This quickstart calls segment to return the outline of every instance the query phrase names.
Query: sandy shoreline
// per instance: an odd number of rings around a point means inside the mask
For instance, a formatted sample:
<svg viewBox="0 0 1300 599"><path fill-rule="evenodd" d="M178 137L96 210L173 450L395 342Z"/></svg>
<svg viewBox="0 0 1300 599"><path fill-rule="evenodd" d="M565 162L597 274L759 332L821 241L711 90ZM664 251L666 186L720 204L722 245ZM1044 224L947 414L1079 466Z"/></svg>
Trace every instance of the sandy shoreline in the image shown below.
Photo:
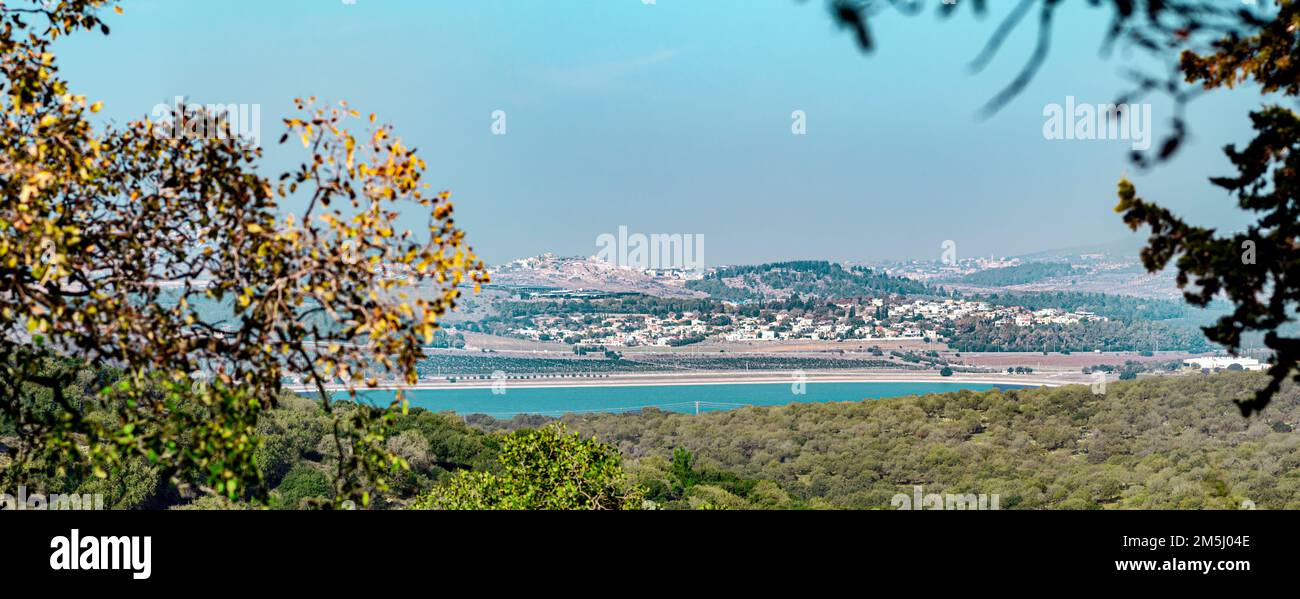
<svg viewBox="0 0 1300 599"><path fill-rule="evenodd" d="M630 387L759 384L791 384L800 381L789 371L739 373L735 372L645 373L612 375L606 378L506 379L502 381L508 389L539 388ZM802 381L809 383L926 383L995 384L1055 387L1071 384L1087 384L1089 380L1077 380L1078 376L1039 374L1009 376L1004 374L978 374L962 373L944 378L937 373L825 372L806 372ZM377 391L403 389L410 390L491 389L495 381L488 379L477 379L453 383L443 381L419 383L415 385L381 385L363 389ZM288 389L295 392L313 392L316 387L304 385L287 385ZM345 391L343 385L326 385L328 391Z"/></svg>

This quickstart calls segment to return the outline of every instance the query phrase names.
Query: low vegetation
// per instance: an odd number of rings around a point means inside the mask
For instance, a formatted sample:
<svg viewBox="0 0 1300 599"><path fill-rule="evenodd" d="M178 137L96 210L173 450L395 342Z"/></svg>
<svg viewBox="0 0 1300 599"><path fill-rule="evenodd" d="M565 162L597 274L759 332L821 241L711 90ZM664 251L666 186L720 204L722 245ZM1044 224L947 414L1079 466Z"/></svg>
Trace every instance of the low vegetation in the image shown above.
<svg viewBox="0 0 1300 599"><path fill-rule="evenodd" d="M891 498L921 485L927 493L997 494L1001 509L1235 509L1247 504L1270 509L1300 509L1300 390L1288 384L1264 414L1243 419L1231 400L1249 396L1268 379L1261 373L1227 372L1206 375L1150 376L1108 385L1101 396L1085 385L1009 391L960 392L869 401L746 408L694 415L647 410L638 413L571 415L559 420L532 415L506 420L414 410L394 418L382 445L405 464L388 487L370 499L373 508L498 509L889 509ZM52 493L103 493L107 507L116 509L163 508L222 509L263 506L297 509L335 506L343 487L336 480L341 456L346 460L351 447L338 444L332 431L354 411L373 409L340 401L329 415L316 402L286 395L256 423L255 462L269 502L249 503L182 491L177 481L199 483L203 473L168 471L139 457L99 476L61 469L57 462L33 462L28 487ZM112 380L113 372L82 370L65 396L78 399ZM0 420L0 445L15 451L23 449L12 423ZM51 399L39 395L29 398L35 410Z"/></svg>
<svg viewBox="0 0 1300 599"><path fill-rule="evenodd" d="M1194 327L1169 325L1161 322L1126 322L1114 320L1028 326L988 322L971 319L954 323L946 332L949 347L958 352L1016 352L1039 351L1079 352L1100 351L1108 352L1131 351L1168 351L1205 352L1218 348Z"/></svg>
<svg viewBox="0 0 1300 599"><path fill-rule="evenodd" d="M970 274L961 278L960 282L965 284L983 287L996 287L1027 284L1079 274L1071 265L1065 263L1037 262L1002 268L988 269Z"/></svg>
<svg viewBox="0 0 1300 599"><path fill-rule="evenodd" d="M793 261L749 266L736 266L719 269L701 280L687 282L687 288L708 293L714 297L731 301L747 301L788 297L792 295L813 296L825 299L888 295L925 295L937 292L923 283L910 279L883 274L867 268L847 267L826 261Z"/></svg>
<svg viewBox="0 0 1300 599"><path fill-rule="evenodd" d="M1260 373L1225 373L1180 377L1164 376L1108 384L1102 396L1083 385L1046 389L951 393L855 403L799 404L692 415L652 412L638 414L569 416L563 419L570 428L615 444L634 468L648 464L653 470L676 447L690 451L701 465L733 472L742 477L773 482L795 502L809 507L887 509L893 496L920 484L927 493L999 494L1002 509L1087 509L1110 508L1181 509L1238 509L1243 503L1269 509L1300 509L1300 438L1293 431L1300 419L1300 392L1287 385L1264 414L1245 419L1231 400L1250 396L1268 380Z"/></svg>

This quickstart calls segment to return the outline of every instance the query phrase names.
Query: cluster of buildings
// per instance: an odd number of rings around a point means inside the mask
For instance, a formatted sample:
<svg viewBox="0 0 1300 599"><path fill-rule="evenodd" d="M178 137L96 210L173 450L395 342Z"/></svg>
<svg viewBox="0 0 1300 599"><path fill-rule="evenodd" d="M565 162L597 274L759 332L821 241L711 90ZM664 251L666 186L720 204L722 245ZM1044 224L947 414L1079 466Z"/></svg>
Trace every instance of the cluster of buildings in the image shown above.
<svg viewBox="0 0 1300 599"><path fill-rule="evenodd" d="M645 314L578 314L533 316L526 326L513 327L508 334L532 340L598 344L609 346L674 346L714 338L728 341L937 339L941 329L954 322L970 319L1023 327L1048 324L1067 324L1106 319L1088 312L1068 312L1058 309L1029 310L1019 306L996 306L989 303L956 299L922 300L891 304L881 298L834 301L831 305L808 310L766 310L756 315L690 312L660 316Z"/></svg>
<svg viewBox="0 0 1300 599"><path fill-rule="evenodd" d="M924 281L943 278L953 278L975 273L985 270L1018 266L1023 262L1018 258L995 257L991 256L987 258L977 257L951 261L924 261L918 260L890 263L883 266L882 271L893 276L899 276Z"/></svg>
<svg viewBox="0 0 1300 599"><path fill-rule="evenodd" d="M508 333L517 337L541 341L555 341L596 345L632 347L641 346L667 346L682 344L708 336L715 328L704 321L701 312L685 312L680 314L662 317L645 314L574 314L558 316L537 316L532 318L529 326L511 329Z"/></svg>
<svg viewBox="0 0 1300 599"><path fill-rule="evenodd" d="M494 269L494 273L503 274L513 274L524 273L550 275L560 278L590 272L607 273L614 270L636 273L652 279L675 281L697 280L704 276L705 270L668 265L644 266L623 265L595 256L585 257L561 257L548 252L538 256L523 258L504 263Z"/></svg>
<svg viewBox="0 0 1300 599"><path fill-rule="evenodd" d="M875 319L795 316L786 311L773 312L770 321L760 317L739 317L732 328L720 336L729 341L752 341L801 339L814 340L891 338L921 338L925 335L920 327L907 326L896 332L884 326L883 322Z"/></svg>
<svg viewBox="0 0 1300 599"><path fill-rule="evenodd" d="M1104 321L1108 319L1088 311L1068 311L1056 308L1046 308L1034 310L1019 306L1000 306L981 301L971 301L958 299L940 300L918 300L889 307L889 315L896 319L934 323L953 322L970 319L1024 327L1055 324L1066 325L1092 321Z"/></svg>

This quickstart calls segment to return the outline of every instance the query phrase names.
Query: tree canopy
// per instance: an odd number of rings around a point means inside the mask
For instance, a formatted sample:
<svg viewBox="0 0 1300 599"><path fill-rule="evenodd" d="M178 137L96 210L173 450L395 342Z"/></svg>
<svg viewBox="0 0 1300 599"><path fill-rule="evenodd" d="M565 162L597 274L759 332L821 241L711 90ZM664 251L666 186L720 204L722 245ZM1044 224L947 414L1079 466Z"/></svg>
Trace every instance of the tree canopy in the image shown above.
<svg viewBox="0 0 1300 599"><path fill-rule="evenodd" d="M641 509L644 491L627 480L622 468L622 458L616 449L595 439L567 433L562 425L556 424L536 429L525 429L507 435L502 441L499 456L500 472L476 471L461 471L414 504L416 509L445 509L568 510L581 509L604 510Z"/></svg>
<svg viewBox="0 0 1300 599"><path fill-rule="evenodd" d="M118 126L91 122L103 105L76 94L60 74L52 42L84 29L109 33L103 10L123 13L114 0L67 0L56 3L0 4L0 111L0 187L0 414L19 433L0 483L19 482L35 468L89 471L100 477L138 455L173 472L199 471L203 489L232 498L266 496L255 461L257 417L275 403L285 379L313 384L328 409L331 383L351 392L385 378L414 381L422 344L432 342L439 317L454 307L463 287L487 282L486 272L453 220L449 192L430 190L423 177L426 164L390 128L342 103L328 106L313 99L294 100L298 114L285 120L282 142L302 143L306 157L296 169L269 180L255 171L263 151L212 114L201 115L216 131L196 131L144 118ZM366 501L404 461L382 444L387 418L402 406L397 402L387 410L350 410L333 425L342 456L334 479L335 501ZM79 363L115 365L126 374L118 384L76 401L62 393ZM397 231L394 222L401 208L428 213L427 232ZM204 301L230 304L230 312L215 315L196 306ZM298 215L282 209L289 198L306 202ZM51 404L32 401L35 388L48 390ZM354 135L353 122L366 130Z"/></svg>
<svg viewBox="0 0 1300 599"><path fill-rule="evenodd" d="M1232 144L1224 149L1237 174L1210 178L1210 183L1235 195L1239 208L1258 214L1256 222L1240 232L1221 235L1215 228L1192 225L1157 204L1140 198L1130 180L1119 181L1117 210L1131 229L1150 227L1150 237L1140 256L1147 269L1154 272L1173 264L1178 269L1177 282L1189 303L1204 306L1220 296L1232 303L1234 310L1203 330L1208 338L1234 351L1240 349L1244 332L1263 331L1265 345L1274 351L1269 382L1253 399L1237 401L1244 416L1262 411L1288 375L1300 380L1300 339L1283 335L1278 328L1294 319L1300 303L1300 200L1297 196L1295 153L1300 122L1292 109L1272 103L1250 114L1256 137L1242 149ZM1125 71L1134 86L1120 95L1117 106L1152 93L1164 93L1176 103L1168 136L1149 152L1134 151L1132 162L1142 168L1169 160L1184 142L1189 128L1184 118L1184 106L1201 93L1251 82L1263 93L1295 98L1300 90L1300 9L1293 0L1251 3L1228 3L1205 0L1093 0L1087 5L1111 11L1111 24L1103 35L1102 48L1107 54L1117 46L1137 50L1170 66L1168 73L1152 74L1133 67ZM971 65L977 71L990 63L1010 33L1029 15L1037 13L1037 44L1019 74L983 108L986 115L1000 109L1025 88L1045 62L1062 0L1020 0L999 24ZM871 52L877 42L868 25L889 9L908 16L921 13L923 2L882 2L875 0L830 0L833 19L854 32L860 49ZM987 1L961 2L981 16L987 13ZM956 13L959 4L940 3L937 12L945 18Z"/></svg>
<svg viewBox="0 0 1300 599"><path fill-rule="evenodd" d="M1224 151L1238 173L1210 178L1211 183L1235 196L1239 208L1255 213L1257 220L1241 232L1220 234L1213 228L1192 225L1157 204L1138 198L1135 187L1125 179L1119 183L1117 211L1123 214L1124 222L1135 230L1145 224L1150 230L1150 240L1140 256L1148 270L1157 271L1172 263L1178 268L1177 282L1189 302L1204 306L1222 294L1235 309L1204 330L1209 338L1233 350L1240 349L1243 332L1265 331L1264 344L1274 352L1269 383L1250 400L1237 401L1246 416L1264 409L1289 375L1300 381L1300 338L1283 336L1277 329L1294 319L1300 301L1300 183L1296 151L1300 148L1300 118L1289 108L1274 103L1250 114L1255 136L1243 149L1231 144ZM1188 83L1198 83L1206 90L1229 87L1251 80L1265 93L1278 93L1293 99L1300 90L1300 35L1300 7L1290 1L1282 0L1276 17L1248 36L1229 35L1214 43L1213 51L1202 54L1184 50L1179 67Z"/></svg>

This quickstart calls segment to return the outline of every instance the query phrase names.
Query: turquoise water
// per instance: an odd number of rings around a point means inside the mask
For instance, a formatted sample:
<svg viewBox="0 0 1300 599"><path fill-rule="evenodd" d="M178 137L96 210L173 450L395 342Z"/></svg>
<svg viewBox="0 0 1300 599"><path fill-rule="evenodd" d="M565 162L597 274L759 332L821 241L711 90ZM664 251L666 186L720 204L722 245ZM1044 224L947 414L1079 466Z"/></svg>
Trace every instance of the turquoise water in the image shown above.
<svg viewBox="0 0 1300 599"><path fill-rule="evenodd" d="M806 403L853 401L956 391L963 389L981 391L996 388L1025 388L1017 385L918 382L910 383L868 382L849 383L811 382L806 384L806 394L794 395L790 383L736 384L662 386L507 388L505 394L493 395L491 388L406 391L411 406L436 411L453 411L460 414L485 414L499 418L508 418L520 413L558 416L567 413L602 412L626 412L652 407L667 411L694 413L697 407L700 412L732 409L748 405L767 406ZM391 391L374 391L361 394L363 398L381 406L389 405L393 396Z"/></svg>

